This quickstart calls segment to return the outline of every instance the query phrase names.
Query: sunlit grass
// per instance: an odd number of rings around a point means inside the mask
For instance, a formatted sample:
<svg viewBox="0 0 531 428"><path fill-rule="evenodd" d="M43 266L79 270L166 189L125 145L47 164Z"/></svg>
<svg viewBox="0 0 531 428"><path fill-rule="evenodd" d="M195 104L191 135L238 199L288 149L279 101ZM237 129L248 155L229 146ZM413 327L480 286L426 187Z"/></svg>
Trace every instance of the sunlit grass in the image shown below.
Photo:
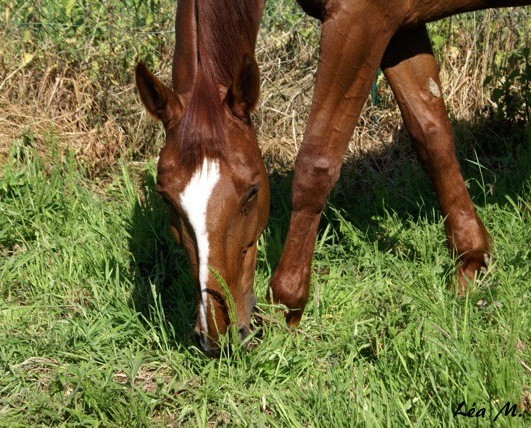
<svg viewBox="0 0 531 428"><path fill-rule="evenodd" d="M377 186L378 177L346 175L331 198L316 246L312 294L301 326L293 331L285 326L281 314L264 303L267 282L276 261L287 213L284 201L288 181L280 178L273 188L272 218L260 245L256 288L264 320L262 338L255 338L249 351L237 346L214 361L202 355L189 340L194 320L194 293L184 253L174 245L167 228L164 206L153 193L153 162L140 168L123 165L104 184L96 188L70 158L51 165L43 164L30 147L16 143L0 183L0 314L0 426L449 426L468 426L473 419L452 415L462 400L468 407L485 408L486 418L476 418L480 426L487 426L506 402L519 404L518 415L498 416L496 426L525 426L530 419L523 406L529 398L529 242L529 179L520 185L521 193L485 195L479 209L496 243L496 261L474 294L458 300L451 290L455 271L444 244L442 221L433 206L431 194L414 182L404 190L400 176L393 177L397 185L387 181L386 198L377 203L370 218L365 217L368 194L350 194L351 181L371 180ZM394 211L405 202L392 197L402 191L425 201L415 209ZM403 175L416 176L416 166L404 167Z"/></svg>

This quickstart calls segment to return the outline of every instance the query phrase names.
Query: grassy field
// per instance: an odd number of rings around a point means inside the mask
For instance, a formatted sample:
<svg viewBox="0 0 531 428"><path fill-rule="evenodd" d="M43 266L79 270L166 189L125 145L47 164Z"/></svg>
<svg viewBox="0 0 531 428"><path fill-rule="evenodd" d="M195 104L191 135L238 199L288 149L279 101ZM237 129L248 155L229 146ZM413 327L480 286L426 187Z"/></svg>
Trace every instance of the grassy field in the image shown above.
<svg viewBox="0 0 531 428"><path fill-rule="evenodd" d="M0 139L0 427L56 426L147 427L245 426L298 427L460 427L477 426L525 427L531 422L531 326L530 322L531 164L529 113L528 12L480 14L433 24L433 37L455 129L459 158L475 203L495 242L495 262L471 294L460 300L453 295L454 263L445 246L443 225L428 181L415 161L384 80L377 80L377 97L369 101L352 144L349 159L325 211L315 252L311 300L299 329L286 328L279 310L264 303L267 284L279 257L289 214L290 167L310 101L317 35L315 23L302 17L292 2L269 0L257 49L263 76L262 102L255 117L272 184L272 210L268 228L260 241L256 285L263 329L246 352L238 348L216 360L207 358L191 344L195 297L184 252L174 245L168 230L165 206L154 192L155 156L161 145L161 129L145 117L131 83L131 68L139 57L168 76L174 3L166 0L135 1L92 2L91 15L84 14L85 0L34 2L7 0L0 13Z"/></svg>
<svg viewBox="0 0 531 428"><path fill-rule="evenodd" d="M148 161L139 168L122 164L105 184L96 185L67 157L51 166L42 162L28 140L15 143L0 185L0 299L0 426L435 426L488 426L507 402L518 405L515 414L500 415L493 426L526 426L530 418L529 280L530 206L529 154L493 171L479 168L477 163L468 163L467 171L479 210L496 243L496 261L473 295L459 300L446 287L453 282L454 267L445 247L443 230L428 184L415 164L392 173L378 174L367 167L360 176L346 175L332 195L318 241L314 265L313 296L299 330L286 329L277 310L262 303L268 279L279 253L282 231L287 226L288 178L273 176L273 214L267 231L261 241L256 286L265 320L262 337L253 340L253 349L222 356L219 360L208 360L190 342L194 297L184 256L173 244L167 229L164 207L153 192L154 164ZM453 416L461 400L486 414L482 419ZM499 179L493 188L491 178Z"/></svg>

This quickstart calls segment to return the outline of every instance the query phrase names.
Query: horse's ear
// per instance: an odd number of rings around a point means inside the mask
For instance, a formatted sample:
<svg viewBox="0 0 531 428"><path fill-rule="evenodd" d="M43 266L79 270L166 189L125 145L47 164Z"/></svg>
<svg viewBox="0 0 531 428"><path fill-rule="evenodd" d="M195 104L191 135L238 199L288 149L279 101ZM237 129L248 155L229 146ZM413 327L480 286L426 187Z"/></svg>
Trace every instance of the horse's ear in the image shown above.
<svg viewBox="0 0 531 428"><path fill-rule="evenodd" d="M177 95L168 87L158 80L156 76L149 71L143 62L139 62L136 67L135 76L136 83L142 102L153 117L161 121L165 124L169 122L181 109L180 102Z"/></svg>
<svg viewBox="0 0 531 428"><path fill-rule="evenodd" d="M244 120L248 120L250 112L254 109L259 98L260 88L260 79L258 66L254 57L246 56L244 60L239 72L236 76L227 95L227 103L236 116Z"/></svg>

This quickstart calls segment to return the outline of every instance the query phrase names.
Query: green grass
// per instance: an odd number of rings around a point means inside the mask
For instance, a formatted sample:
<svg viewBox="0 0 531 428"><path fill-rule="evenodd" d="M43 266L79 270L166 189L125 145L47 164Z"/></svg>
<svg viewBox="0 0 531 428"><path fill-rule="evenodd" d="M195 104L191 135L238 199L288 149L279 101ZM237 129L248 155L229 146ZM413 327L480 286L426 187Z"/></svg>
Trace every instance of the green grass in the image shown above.
<svg viewBox="0 0 531 428"><path fill-rule="evenodd" d="M355 175L347 171L331 197L316 247L312 295L300 329L288 330L277 311L263 303L267 282L280 252L280 243L286 226L289 179L273 176L272 215L267 232L260 242L256 288L266 319L262 336L248 352L237 349L215 361L203 356L189 339L195 316L193 308L194 293L184 253L173 244L168 230L163 203L154 195L154 163L148 161L143 167L123 165L101 183L90 182L71 156L46 165L36 154L29 139L15 142L0 181L0 427L46 426L295 426L327 427L358 426L491 426L493 417L506 402L523 404L530 395L530 363L529 224L531 185L526 155L484 171L472 162L464 162L479 211L496 243L496 262L471 296L459 300L446 287L453 282L454 268L444 244L443 227L427 182L416 165L402 161L400 170L377 175L370 167ZM531 418L519 406L516 417L501 415L493 426L526 426ZM466 401L468 407L485 408L486 418L453 417L460 401ZM490 193L485 190L494 176L502 185Z"/></svg>
<svg viewBox="0 0 531 428"><path fill-rule="evenodd" d="M0 427L57 426L151 427L166 426L309 426L313 427L374 426L528 426L530 421L531 381L529 261L531 180L530 171L527 9L468 15L431 24L433 46L447 76L470 76L491 100L484 114L474 114L484 107L461 102L479 97L458 94L448 100L456 131L460 158L473 198L496 244L495 264L472 295L458 300L448 288L454 280L455 266L445 247L442 222L428 182L402 143L397 113L389 120L382 113L397 110L387 94L362 124L376 142L384 139L372 129L390 127L393 141L346 168L323 217L314 260L312 295L300 329L288 330L277 310L264 304L267 283L278 260L289 213L289 178L272 175L272 214L265 235L260 239L256 289L266 319L262 334L247 352L238 348L217 360L206 359L192 344L190 336L195 317L193 289L185 255L171 240L164 205L154 192L154 162L145 160L159 150L160 128L141 118L141 107L132 82L132 68L139 58L168 77L173 49L174 0L49 0L42 2L7 0L0 9L0 74L5 78L0 96L0 368ZM264 106L257 117L261 138L278 139L304 127L271 112L299 111L303 118L310 99L307 86L292 88L315 64L318 30L292 0L267 1L257 51L262 70ZM452 415L463 399L469 408L485 408L485 419ZM518 403L521 417L495 416L506 402ZM449 79L451 88L468 88Z"/></svg>

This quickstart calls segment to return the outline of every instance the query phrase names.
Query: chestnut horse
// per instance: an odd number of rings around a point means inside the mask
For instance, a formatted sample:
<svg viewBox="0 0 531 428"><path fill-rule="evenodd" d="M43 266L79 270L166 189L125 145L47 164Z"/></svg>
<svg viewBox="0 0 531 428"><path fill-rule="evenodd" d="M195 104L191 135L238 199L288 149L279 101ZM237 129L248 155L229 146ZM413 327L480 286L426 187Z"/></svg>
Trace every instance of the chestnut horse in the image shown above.
<svg viewBox="0 0 531 428"><path fill-rule="evenodd" d="M265 0L179 0L176 19L176 42L172 73L173 89L166 87L141 63L136 66L136 81L141 99L149 112L164 124L167 139L161 151L157 169L157 190L168 203L171 231L188 253L198 293L198 317L195 330L199 345L209 356L219 353L219 335L226 333L229 325L235 324L242 339L249 333L251 313L255 303L253 285L258 239L266 224L269 210L269 184L250 116L259 96L259 73L254 54L256 39ZM456 160L450 123L443 99L438 73L425 23L458 13L489 8L529 5L531 0L297 0L304 11L322 22L319 62L310 117L296 161L292 189L292 213L282 255L271 281L268 299L287 306L286 319L289 325L298 325L308 299L312 256L320 217L328 195L338 178L346 149L378 68L382 69L395 95L416 152L433 185L443 215L448 245L457 255L458 292L463 293L478 271L487 265L491 251L490 238L473 205Z"/></svg>

